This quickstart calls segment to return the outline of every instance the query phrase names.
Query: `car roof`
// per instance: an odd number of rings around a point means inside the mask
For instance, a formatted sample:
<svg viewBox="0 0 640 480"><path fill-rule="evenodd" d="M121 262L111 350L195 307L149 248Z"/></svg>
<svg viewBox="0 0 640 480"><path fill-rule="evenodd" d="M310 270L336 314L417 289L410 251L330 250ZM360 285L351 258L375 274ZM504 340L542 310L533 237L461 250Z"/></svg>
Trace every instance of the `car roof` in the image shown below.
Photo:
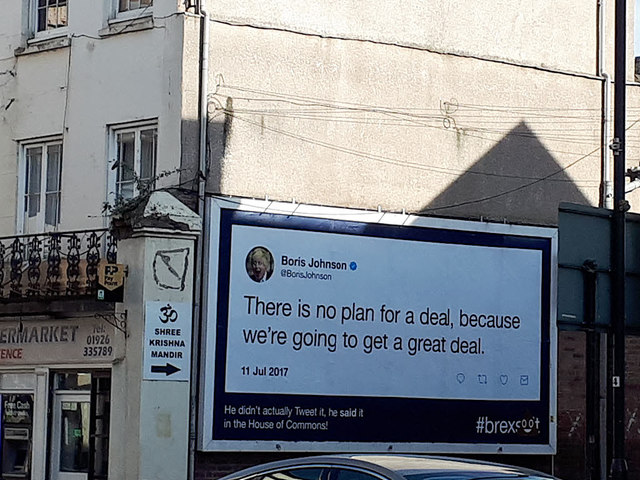
<svg viewBox="0 0 640 480"><path fill-rule="evenodd" d="M322 455L297 458L267 463L246 469L227 476L222 480L231 480L276 470L304 466L321 466L325 467L338 466L366 469L396 480L406 480L405 476L417 475L421 478L435 478L444 476L465 479L469 479L523 477L527 475L543 478L553 479L553 476L539 472L518 467L469 459L437 456L407 455L395 454L348 454L344 455Z"/></svg>

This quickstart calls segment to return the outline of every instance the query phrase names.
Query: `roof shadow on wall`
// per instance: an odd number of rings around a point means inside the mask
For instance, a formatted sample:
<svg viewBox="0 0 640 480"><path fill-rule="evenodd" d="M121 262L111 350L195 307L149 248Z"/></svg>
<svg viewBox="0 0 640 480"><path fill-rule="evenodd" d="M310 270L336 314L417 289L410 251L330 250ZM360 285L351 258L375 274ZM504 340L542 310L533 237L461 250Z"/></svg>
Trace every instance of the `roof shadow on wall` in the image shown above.
<svg viewBox="0 0 640 480"><path fill-rule="evenodd" d="M498 143L430 203L424 206L420 213L425 214L451 217L480 218L487 220L553 225L557 225L558 208L561 201L582 204L589 204L588 200L533 132L525 123L521 122L514 128ZM592 179L598 181L600 177Z"/></svg>
<svg viewBox="0 0 640 480"><path fill-rule="evenodd" d="M197 210L197 194L199 186L199 159L200 125L197 120L183 120L181 127L181 160L179 184L180 186L174 194L192 209ZM208 173L206 187L206 194L216 194L221 191L222 159L225 153L230 117L219 115L210 120L207 129L207 167Z"/></svg>

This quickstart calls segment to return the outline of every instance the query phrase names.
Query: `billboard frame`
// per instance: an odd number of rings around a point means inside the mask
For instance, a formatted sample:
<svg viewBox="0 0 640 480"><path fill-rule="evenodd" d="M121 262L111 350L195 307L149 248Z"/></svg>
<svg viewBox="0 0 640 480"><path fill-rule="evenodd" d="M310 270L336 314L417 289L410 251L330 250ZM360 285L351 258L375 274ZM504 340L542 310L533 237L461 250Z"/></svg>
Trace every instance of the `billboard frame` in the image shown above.
<svg viewBox="0 0 640 480"><path fill-rule="evenodd" d="M553 228L424 217L413 215L269 201L210 197L208 201L208 214L205 220L205 264L202 327L203 347L201 353L198 449L202 451L264 451L321 452L340 451L347 452L459 453L493 454L497 453L520 454L555 454L557 442L557 335L556 316L557 294L557 229ZM223 210L229 210L312 219L333 220L401 227L439 229L474 233L547 239L550 245L548 335L549 342L548 375L549 380L548 393L548 407L548 442L541 444L515 443L447 443L425 442L374 442L261 440L246 439L242 440L215 439L213 433L216 333L217 327L218 281L221 215Z"/></svg>

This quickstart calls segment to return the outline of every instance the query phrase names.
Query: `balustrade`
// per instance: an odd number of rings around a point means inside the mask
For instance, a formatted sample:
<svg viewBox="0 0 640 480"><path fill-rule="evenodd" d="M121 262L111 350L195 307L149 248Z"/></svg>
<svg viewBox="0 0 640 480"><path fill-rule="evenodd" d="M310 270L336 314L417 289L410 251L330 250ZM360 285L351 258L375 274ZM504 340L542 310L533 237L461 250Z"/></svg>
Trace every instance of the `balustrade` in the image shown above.
<svg viewBox="0 0 640 480"><path fill-rule="evenodd" d="M0 237L0 302L15 301L26 299L43 299L53 297L68 297L91 296L96 294L99 268L102 263L117 263L117 242L107 229L101 230L62 232L56 232L8 237Z"/></svg>

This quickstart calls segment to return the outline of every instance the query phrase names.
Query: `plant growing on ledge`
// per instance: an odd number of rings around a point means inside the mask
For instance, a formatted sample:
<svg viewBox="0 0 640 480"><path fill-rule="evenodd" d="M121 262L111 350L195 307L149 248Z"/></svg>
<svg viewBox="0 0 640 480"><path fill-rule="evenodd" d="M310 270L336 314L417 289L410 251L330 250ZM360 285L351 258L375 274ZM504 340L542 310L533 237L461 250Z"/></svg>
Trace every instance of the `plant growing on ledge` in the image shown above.
<svg viewBox="0 0 640 480"><path fill-rule="evenodd" d="M180 172L181 168L176 168L172 170L165 170L151 178L142 178L135 172L131 172L132 176L132 181L136 195L129 197L119 194L116 197L114 202L104 202L102 208L102 216L109 216L113 218L122 217L128 212L135 210L138 206L145 202L155 190L155 186L158 180ZM118 162L111 168L114 169L118 167Z"/></svg>
<svg viewBox="0 0 640 480"><path fill-rule="evenodd" d="M195 204L195 191L181 189L179 185L160 189L155 188L159 179L181 172L180 167L172 170L165 170L152 178L142 179L136 175L132 176L135 195L128 198L122 195L117 196L113 203L105 202L103 205L102 214L111 217L110 228L111 234L117 239L125 238L131 235L133 229L141 227L168 228L179 230L192 229L192 217L200 218L193 211Z"/></svg>

